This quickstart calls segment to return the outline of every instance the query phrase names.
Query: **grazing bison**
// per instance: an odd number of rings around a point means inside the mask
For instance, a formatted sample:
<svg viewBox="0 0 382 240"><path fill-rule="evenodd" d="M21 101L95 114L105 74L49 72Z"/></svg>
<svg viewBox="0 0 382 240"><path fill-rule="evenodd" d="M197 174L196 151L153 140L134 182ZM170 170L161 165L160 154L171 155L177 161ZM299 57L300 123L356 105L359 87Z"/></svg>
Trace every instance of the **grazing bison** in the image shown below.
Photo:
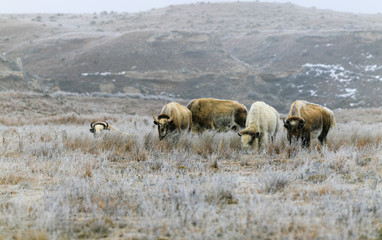
<svg viewBox="0 0 382 240"><path fill-rule="evenodd" d="M95 136L99 134L104 131L116 131L117 129L105 121L100 121L96 122L92 122L90 125L90 131L92 134L93 132Z"/></svg>
<svg viewBox="0 0 382 240"><path fill-rule="evenodd" d="M190 101L187 107L192 112L193 130L195 132L202 132L207 129L211 129L220 131L224 131L233 130L237 131L245 127L245 123L247 115L247 110L245 106L236 101L222 100L210 98L203 98Z"/></svg>
<svg viewBox="0 0 382 240"><path fill-rule="evenodd" d="M247 117L246 122L246 128L239 133L244 149L254 148L252 149L258 152L259 145L262 152L266 152L269 140L269 136L273 140L279 130L280 126L279 119L279 113L272 107L263 102L257 101L252 104Z"/></svg>
<svg viewBox="0 0 382 240"><path fill-rule="evenodd" d="M310 147L310 140L317 137L322 145L323 144L331 127L336 125L336 124L333 112L329 109L325 107L315 104L300 100L297 100L292 104L286 121L284 119L284 126L287 130L287 138L291 144L292 137L301 138L302 140L302 145L306 147Z"/></svg>
<svg viewBox="0 0 382 240"><path fill-rule="evenodd" d="M153 115L154 120L154 124L158 126L159 139L161 140L166 137L166 135L172 132L177 130L179 132L184 131L182 130L190 131L192 126L192 119L191 112L186 107L179 104L175 102L171 102L164 106L161 111L160 116L159 114L158 119Z"/></svg>

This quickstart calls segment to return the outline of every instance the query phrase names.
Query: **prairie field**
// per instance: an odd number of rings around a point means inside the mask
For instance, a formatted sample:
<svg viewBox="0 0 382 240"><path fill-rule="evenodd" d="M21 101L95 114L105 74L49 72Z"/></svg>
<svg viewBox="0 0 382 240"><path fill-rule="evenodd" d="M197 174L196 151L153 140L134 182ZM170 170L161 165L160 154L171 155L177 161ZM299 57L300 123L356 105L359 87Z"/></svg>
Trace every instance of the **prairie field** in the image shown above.
<svg viewBox="0 0 382 240"><path fill-rule="evenodd" d="M337 126L329 132L327 144L322 147L316 138L309 149L304 149L297 143L290 146L286 139L286 131L280 131L274 141L269 146L266 154L260 154L242 149L239 135L233 132L221 133L210 131L200 134L175 134L159 142L157 130L150 116L151 112L158 114L164 102L141 100L76 98L7 92L0 94L1 113L0 120L0 239L277 239L382 239L382 195L381 191L382 169L382 109L335 110ZM95 137L89 131L89 123L95 120L106 120L120 130Z"/></svg>

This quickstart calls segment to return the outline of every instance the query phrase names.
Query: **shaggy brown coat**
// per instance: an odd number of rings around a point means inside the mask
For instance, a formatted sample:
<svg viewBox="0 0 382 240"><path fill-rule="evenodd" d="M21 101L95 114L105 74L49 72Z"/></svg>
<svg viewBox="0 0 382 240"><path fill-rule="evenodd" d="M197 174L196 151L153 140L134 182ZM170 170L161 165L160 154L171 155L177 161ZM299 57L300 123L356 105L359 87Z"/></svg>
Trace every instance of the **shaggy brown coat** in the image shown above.
<svg viewBox="0 0 382 240"><path fill-rule="evenodd" d="M300 100L297 100L292 104L287 118L284 122L284 126L287 130L287 137L290 143L292 142L292 137L301 138L303 147L309 147L311 138L312 139L317 137L322 145L325 141L330 128L336 124L333 112L329 109L325 107L315 104Z"/></svg>
<svg viewBox="0 0 382 240"><path fill-rule="evenodd" d="M247 114L247 110L245 106L236 101L214 99L212 98L202 98L190 101L187 107L192 112L193 130L195 132L202 132L209 129L220 131L226 131L231 130L238 131L244 128L246 120Z"/></svg>
<svg viewBox="0 0 382 240"><path fill-rule="evenodd" d="M191 113L188 108L175 102L172 102L165 105L162 109L157 119L153 114L154 124L158 126L159 139L161 140L166 137L170 133L176 131L180 132L185 130L186 131L190 131L192 126L192 117Z"/></svg>

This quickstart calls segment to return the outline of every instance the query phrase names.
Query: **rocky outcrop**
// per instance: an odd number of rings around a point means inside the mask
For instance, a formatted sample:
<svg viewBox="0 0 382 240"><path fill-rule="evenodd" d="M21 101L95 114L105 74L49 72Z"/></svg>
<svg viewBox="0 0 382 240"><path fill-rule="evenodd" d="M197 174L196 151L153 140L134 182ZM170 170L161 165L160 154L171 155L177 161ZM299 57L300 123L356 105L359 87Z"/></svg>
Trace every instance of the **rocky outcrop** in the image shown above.
<svg viewBox="0 0 382 240"><path fill-rule="evenodd" d="M58 84L54 82L47 79L43 80L39 78L30 76L29 74L23 71L23 67L22 62L20 58L13 59L5 55L0 55L0 80L1 82L0 87L0 91L16 90L17 91L31 91L48 92L55 91L59 90Z"/></svg>

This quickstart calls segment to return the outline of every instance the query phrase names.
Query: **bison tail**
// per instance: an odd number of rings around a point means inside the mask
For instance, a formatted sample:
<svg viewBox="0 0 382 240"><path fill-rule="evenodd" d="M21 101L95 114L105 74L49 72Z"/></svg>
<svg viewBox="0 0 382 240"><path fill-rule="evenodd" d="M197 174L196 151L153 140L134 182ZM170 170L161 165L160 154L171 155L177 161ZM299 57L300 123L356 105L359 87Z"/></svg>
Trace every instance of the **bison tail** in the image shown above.
<svg viewBox="0 0 382 240"><path fill-rule="evenodd" d="M331 113L330 116L330 126L332 127L336 127L336 121L333 113Z"/></svg>

